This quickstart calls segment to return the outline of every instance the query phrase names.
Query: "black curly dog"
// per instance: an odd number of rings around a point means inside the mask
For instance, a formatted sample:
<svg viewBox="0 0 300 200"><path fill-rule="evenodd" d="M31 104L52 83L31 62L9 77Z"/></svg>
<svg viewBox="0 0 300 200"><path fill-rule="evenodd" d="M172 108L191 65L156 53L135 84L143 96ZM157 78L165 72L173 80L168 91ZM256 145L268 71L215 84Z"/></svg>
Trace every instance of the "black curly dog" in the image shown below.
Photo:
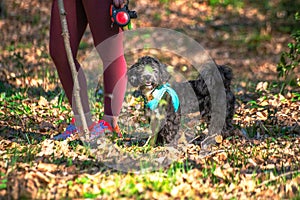
<svg viewBox="0 0 300 200"><path fill-rule="evenodd" d="M172 105L170 96L166 97L168 104L165 110L165 119L158 131L157 136L156 144L161 144L170 143L175 137L180 127L180 123L181 115L185 113L190 113L199 111L202 119L209 125L212 117L212 110L211 93L219 93L218 88L216 74L219 74L219 80L221 80L225 90L224 98L226 98L226 104L223 109L227 113L222 115L225 117L222 130L220 134L224 135L233 128L232 124L232 120L234 113L235 97L230 87L233 76L231 68L221 65L215 65L218 70L214 71L210 68L203 70L195 80L190 80L186 82L172 84L171 87L175 90L179 97L180 101L180 106L177 112L174 111L174 107ZM154 58L149 56L146 56L139 59L137 63L133 64L129 69L127 73L129 83L134 87L139 87L135 94L142 95L147 102L149 96L154 90L158 86L169 81L171 77L166 69L166 65ZM209 87L207 87L207 83L212 87L211 91L209 91ZM145 108L146 112L149 112L149 108Z"/></svg>

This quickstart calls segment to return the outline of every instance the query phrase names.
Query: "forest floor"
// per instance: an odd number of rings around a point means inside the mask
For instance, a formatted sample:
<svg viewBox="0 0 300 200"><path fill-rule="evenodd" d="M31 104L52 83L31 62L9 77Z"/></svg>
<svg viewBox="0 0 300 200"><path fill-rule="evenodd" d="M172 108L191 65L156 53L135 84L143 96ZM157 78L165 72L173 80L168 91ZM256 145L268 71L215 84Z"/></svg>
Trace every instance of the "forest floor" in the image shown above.
<svg viewBox="0 0 300 200"><path fill-rule="evenodd" d="M236 113L234 117L235 130L232 137L222 138L206 155L197 144L186 144L184 151L179 151L173 163L164 164L162 168L149 172L137 173L133 170L126 172L118 170L105 160L77 141L54 141L50 138L64 130L72 115L71 109L62 92L60 83L48 51L51 1L38 0L16 0L11 2L6 0L5 9L0 10L0 133L0 198L27 199L78 199L82 198L125 199L255 199L296 199L300 198L300 87L288 85L282 92L281 87L284 80L278 78L277 65L280 59L281 52L288 50L287 44L292 41L290 35L292 31L300 28L293 19L293 14L300 6L294 1L285 4L280 1L234 1L233 5L215 4L211 1L168 0L131 2L130 7L138 12L138 19L133 20L135 30L148 27L158 27L177 31L198 42L216 63L229 65L233 69L234 79L232 88L237 98ZM162 59L181 73L188 73L191 66L187 59L173 53L147 49L128 53L128 67L140 56L151 54ZM137 155L157 155L168 147L143 147L136 145L123 146L114 144L114 151L123 151ZM80 62L88 61L94 46L89 28L82 39L78 56ZM96 102L93 109L94 115L101 116L103 112L102 102ZM190 126L189 132L200 135L203 127L199 123ZM299 67L291 76L300 78ZM118 161L124 165L130 162L125 159ZM117 142L126 142L126 137ZM107 155L112 152L101 153ZM139 166L142 170L147 168Z"/></svg>

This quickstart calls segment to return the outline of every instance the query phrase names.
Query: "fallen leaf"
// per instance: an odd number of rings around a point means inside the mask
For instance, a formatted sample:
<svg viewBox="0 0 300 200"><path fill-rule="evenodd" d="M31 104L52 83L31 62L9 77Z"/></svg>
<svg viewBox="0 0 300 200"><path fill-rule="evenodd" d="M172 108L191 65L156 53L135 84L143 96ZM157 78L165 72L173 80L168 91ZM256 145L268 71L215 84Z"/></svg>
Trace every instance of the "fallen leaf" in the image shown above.
<svg viewBox="0 0 300 200"><path fill-rule="evenodd" d="M217 167L214 172L213 174L218 177L224 179L226 179L226 177L222 169L220 168L222 167Z"/></svg>
<svg viewBox="0 0 300 200"><path fill-rule="evenodd" d="M215 141L220 144L221 142L222 144L223 139L222 135L219 135L215 136Z"/></svg>
<svg viewBox="0 0 300 200"><path fill-rule="evenodd" d="M37 170L44 172L53 172L57 170L57 166L56 164L46 163L39 163L37 167Z"/></svg>
<svg viewBox="0 0 300 200"><path fill-rule="evenodd" d="M48 105L48 102L46 98L42 96L40 96L40 98L38 102L38 105L44 107Z"/></svg>

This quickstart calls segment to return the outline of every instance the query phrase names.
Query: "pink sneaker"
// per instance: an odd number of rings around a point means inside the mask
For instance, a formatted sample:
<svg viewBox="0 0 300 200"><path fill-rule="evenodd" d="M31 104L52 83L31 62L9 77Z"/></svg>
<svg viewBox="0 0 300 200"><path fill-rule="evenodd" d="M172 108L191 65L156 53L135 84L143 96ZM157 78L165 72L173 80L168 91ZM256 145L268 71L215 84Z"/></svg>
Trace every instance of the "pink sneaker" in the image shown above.
<svg viewBox="0 0 300 200"><path fill-rule="evenodd" d="M113 130L109 123L103 120L99 120L98 122L94 122L89 128L90 132L90 139L92 140L101 136L101 135L105 135L107 133L113 132Z"/></svg>
<svg viewBox="0 0 300 200"><path fill-rule="evenodd" d="M123 136L121 132L121 130L117 124L116 127L113 128L113 132L117 133L118 137L122 138Z"/></svg>
<svg viewBox="0 0 300 200"><path fill-rule="evenodd" d="M64 132L53 137L54 140L65 140L73 135L77 134L78 130L76 126L75 125L75 120L76 119L72 118L70 125L69 124Z"/></svg>
<svg viewBox="0 0 300 200"><path fill-rule="evenodd" d="M116 132L120 138L121 136L122 138L122 134L120 130L119 126L117 126L113 129L109 123L103 120L99 120L98 122L94 122L89 128L90 134L90 139L92 140L108 133ZM71 124L67 126L66 131L53 137L54 140L65 140L70 137L73 136L77 135L79 131L78 129L75 125L75 120L76 119L72 118Z"/></svg>

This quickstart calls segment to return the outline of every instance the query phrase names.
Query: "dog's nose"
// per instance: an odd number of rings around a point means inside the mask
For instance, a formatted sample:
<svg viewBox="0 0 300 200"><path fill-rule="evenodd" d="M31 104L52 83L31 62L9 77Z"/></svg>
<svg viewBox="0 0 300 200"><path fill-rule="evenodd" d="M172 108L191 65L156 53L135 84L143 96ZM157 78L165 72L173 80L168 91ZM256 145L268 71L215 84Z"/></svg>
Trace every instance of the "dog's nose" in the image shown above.
<svg viewBox="0 0 300 200"><path fill-rule="evenodd" d="M145 75L145 80L150 80L151 79L151 75Z"/></svg>

